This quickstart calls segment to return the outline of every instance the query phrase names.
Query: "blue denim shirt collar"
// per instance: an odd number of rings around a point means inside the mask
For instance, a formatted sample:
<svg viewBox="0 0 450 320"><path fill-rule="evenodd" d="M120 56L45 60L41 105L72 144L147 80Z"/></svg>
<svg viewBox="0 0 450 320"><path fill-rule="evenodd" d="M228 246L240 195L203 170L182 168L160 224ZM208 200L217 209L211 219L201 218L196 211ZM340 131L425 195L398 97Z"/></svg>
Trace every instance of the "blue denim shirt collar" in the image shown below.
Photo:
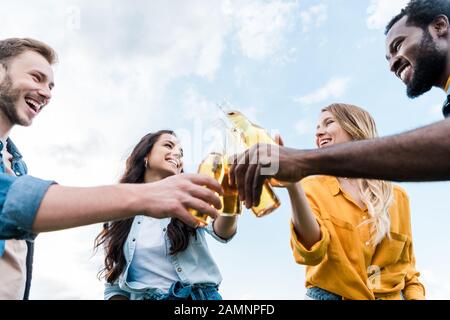
<svg viewBox="0 0 450 320"><path fill-rule="evenodd" d="M7 141L7 150L13 157L13 159L19 160L17 159L22 159L22 155L19 151L15 144L14 144L10 138L8 138ZM2 147L3 147L3 143L1 143L1 147ZM0 148L0 149L1 150L2 148Z"/></svg>
<svg viewBox="0 0 450 320"><path fill-rule="evenodd" d="M7 138L6 142L7 146L6 145L7 150L12 156L12 168L16 176L19 176L27 174L27 168L25 164L22 159L22 155L19 151L15 144L14 144L10 138ZM0 142L0 173L5 173L6 171L3 160L3 155L1 152L5 146L1 140ZM0 257L2 256L5 248L5 241L0 239Z"/></svg>
<svg viewBox="0 0 450 320"><path fill-rule="evenodd" d="M10 138L9 137L6 141L7 145L6 147L8 152L12 155L11 167L13 171L16 176L21 176L27 174L27 167L25 163L22 159L22 155L19 151L15 144L14 144ZM3 150L4 146L3 142L1 140L0 142L0 161L0 173L4 173L6 170L4 166L3 155L1 152Z"/></svg>

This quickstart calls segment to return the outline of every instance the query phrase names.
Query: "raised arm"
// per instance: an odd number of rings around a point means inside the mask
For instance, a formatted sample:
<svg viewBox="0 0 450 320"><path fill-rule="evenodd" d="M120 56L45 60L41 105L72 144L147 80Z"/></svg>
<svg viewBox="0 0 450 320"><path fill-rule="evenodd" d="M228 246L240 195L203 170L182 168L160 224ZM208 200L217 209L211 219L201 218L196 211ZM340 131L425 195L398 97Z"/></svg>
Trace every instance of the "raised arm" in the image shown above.
<svg viewBox="0 0 450 320"><path fill-rule="evenodd" d="M236 233L237 225L237 216L222 216L220 215L215 219L214 224L214 232L220 237L225 240L229 239Z"/></svg>
<svg viewBox="0 0 450 320"><path fill-rule="evenodd" d="M310 207L300 183L295 183L287 187L292 208L292 224L299 240L305 248L309 250L313 245L319 241L321 237L320 228L318 223Z"/></svg>
<svg viewBox="0 0 450 320"><path fill-rule="evenodd" d="M59 186L50 181L43 180L29 176L15 177L0 173L0 239L31 239L39 232L58 230L129 217L139 214L144 214L157 218L176 217L192 226L198 226L198 222L187 210L191 208L207 213L213 218L217 217L218 211L210 205L221 208L220 199L213 192L222 193L221 186L213 179L206 176L194 174L185 174L172 176L154 183L140 184L126 184L98 187L79 188Z"/></svg>
<svg viewBox="0 0 450 320"><path fill-rule="evenodd" d="M360 141L337 145L312 152L301 152L297 153L298 160L298 169L303 175L320 174L325 174L337 176L369 178L398 181L439 181L450 180L450 118L437 123L402 134L370 140Z"/></svg>
<svg viewBox="0 0 450 320"><path fill-rule="evenodd" d="M300 183L293 183L283 182L283 184L286 188L288 192L292 209L292 222L293 228L299 242L308 250L321 239L320 227L313 212L312 211L304 191ZM283 140L278 133L274 138L278 145L284 146Z"/></svg>
<svg viewBox="0 0 450 320"><path fill-rule="evenodd" d="M351 142L323 148L316 150L298 150L282 147L262 145L255 145L237 158L231 170L231 184L236 180L241 200L245 200L247 206L258 203L264 179L271 175L280 180L294 182L310 175L321 174L337 176L403 181L439 181L450 180L450 118L446 120L415 130L401 134L377 139ZM263 167L279 167L278 171L271 174L261 175Z"/></svg>
<svg viewBox="0 0 450 320"><path fill-rule="evenodd" d="M187 210L191 208L204 212L215 218L218 214L217 210L209 204L213 204L217 209L221 207L220 200L213 192L221 193L221 187L216 181L208 177L194 174L184 174L167 178L154 183L138 184L124 184L109 186L82 188L66 187L55 185L51 186L45 194L35 218L32 230L36 233L46 231L58 230L112 220L121 219L139 214L145 214L157 218L163 218L171 216L176 217L192 226L197 226L198 222Z"/></svg>

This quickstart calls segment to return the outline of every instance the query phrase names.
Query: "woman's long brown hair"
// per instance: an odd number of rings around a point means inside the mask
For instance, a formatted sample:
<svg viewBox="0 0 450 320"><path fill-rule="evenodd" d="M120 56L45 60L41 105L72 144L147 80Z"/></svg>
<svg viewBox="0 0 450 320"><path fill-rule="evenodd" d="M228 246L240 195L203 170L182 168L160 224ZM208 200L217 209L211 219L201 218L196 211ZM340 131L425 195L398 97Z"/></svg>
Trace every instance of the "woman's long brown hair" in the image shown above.
<svg viewBox="0 0 450 320"><path fill-rule="evenodd" d="M101 270L99 275L104 277L108 283L113 283L124 270L126 263L124 252L124 245L130 231L132 223L134 218L129 218L103 224L103 229L95 239L95 249L103 245L105 250L104 268ZM166 134L176 135L172 130L161 130L154 133L150 133L143 137L140 142L136 145L126 162L126 168L124 173L119 182L122 183L144 183L145 172L146 170L145 159L161 135ZM172 218L167 230L171 245L169 254L173 255L186 249L189 244L190 235L196 235L195 229L185 224L176 218Z"/></svg>

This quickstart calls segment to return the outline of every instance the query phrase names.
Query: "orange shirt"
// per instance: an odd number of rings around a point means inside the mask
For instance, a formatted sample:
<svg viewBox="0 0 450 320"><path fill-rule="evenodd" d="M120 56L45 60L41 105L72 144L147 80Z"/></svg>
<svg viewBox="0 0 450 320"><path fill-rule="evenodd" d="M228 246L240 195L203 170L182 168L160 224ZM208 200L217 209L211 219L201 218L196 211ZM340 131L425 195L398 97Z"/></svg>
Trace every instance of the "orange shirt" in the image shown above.
<svg viewBox="0 0 450 320"><path fill-rule="evenodd" d="M321 239L309 251L299 242L291 222L291 245L296 263L307 265L306 272L306 287L316 286L339 295L347 299L401 299L401 292L405 299L424 299L425 293L424 286L418 281L419 273L415 268L415 259L413 251L409 203L408 197L405 191L398 186L394 186L394 202L389 211L391 220L390 239L385 238L375 247L370 244L370 224L360 225L368 216L368 211L360 208L341 188L337 178L329 176L314 176L303 179L301 183L313 212L316 216L321 232Z"/></svg>

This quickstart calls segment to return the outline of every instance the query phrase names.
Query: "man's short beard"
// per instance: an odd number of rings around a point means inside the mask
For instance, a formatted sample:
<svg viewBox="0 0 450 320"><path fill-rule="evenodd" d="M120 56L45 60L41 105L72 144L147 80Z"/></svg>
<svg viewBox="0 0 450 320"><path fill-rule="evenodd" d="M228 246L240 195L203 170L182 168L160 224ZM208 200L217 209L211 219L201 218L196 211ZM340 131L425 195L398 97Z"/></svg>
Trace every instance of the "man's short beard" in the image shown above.
<svg viewBox="0 0 450 320"><path fill-rule="evenodd" d="M21 120L17 112L16 104L21 96L21 91L18 89L14 89L10 76L6 74L4 80L0 84L0 110L6 117L12 125L29 125L22 120Z"/></svg>
<svg viewBox="0 0 450 320"><path fill-rule="evenodd" d="M411 81L407 86L407 96L411 98L415 98L430 90L433 86L437 84L437 80L445 70L447 62L447 53L439 51L427 29L425 30L417 54L416 65L413 77Z"/></svg>

